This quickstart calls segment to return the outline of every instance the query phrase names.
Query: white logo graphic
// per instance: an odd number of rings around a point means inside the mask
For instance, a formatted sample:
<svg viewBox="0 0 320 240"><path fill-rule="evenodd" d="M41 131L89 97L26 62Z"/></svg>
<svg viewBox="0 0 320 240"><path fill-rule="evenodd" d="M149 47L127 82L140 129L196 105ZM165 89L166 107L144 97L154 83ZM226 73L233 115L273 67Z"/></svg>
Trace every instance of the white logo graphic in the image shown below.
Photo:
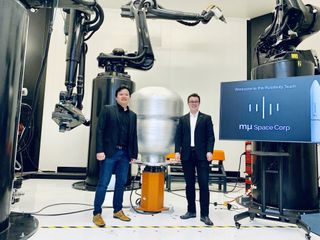
<svg viewBox="0 0 320 240"><path fill-rule="evenodd" d="M258 103L254 104L248 104L248 111L251 112L261 112L261 115L262 119L265 119L267 114L268 117L269 116L273 115L275 111L276 112L279 112L280 110L280 105L279 103L271 104L273 103L266 104L266 101L265 96L263 96L261 102L262 100L261 107Z"/></svg>

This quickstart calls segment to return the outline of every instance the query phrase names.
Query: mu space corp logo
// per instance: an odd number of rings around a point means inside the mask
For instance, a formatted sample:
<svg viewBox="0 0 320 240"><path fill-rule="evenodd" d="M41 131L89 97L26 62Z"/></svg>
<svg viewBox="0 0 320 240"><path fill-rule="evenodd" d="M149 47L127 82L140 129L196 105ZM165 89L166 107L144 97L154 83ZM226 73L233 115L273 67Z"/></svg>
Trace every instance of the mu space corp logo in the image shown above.
<svg viewBox="0 0 320 240"><path fill-rule="evenodd" d="M219 137L223 140L245 140L287 142L309 142L316 143L320 142L320 76L300 76L298 77L293 77L269 79L262 79L251 81L238 81L221 83L220 102L220 118Z"/></svg>
<svg viewBox="0 0 320 240"><path fill-rule="evenodd" d="M268 103L268 102L265 96L262 96L262 97L259 101L255 103L251 103L247 104L247 111L248 115L253 114L257 115L258 113L258 117L262 120L271 120L273 116L280 112L280 104L279 102L273 103ZM256 124L239 123L239 130L248 131L283 131L287 132L291 130L291 127L287 125L282 125L276 124L272 125L266 124L267 125L261 124L262 125Z"/></svg>

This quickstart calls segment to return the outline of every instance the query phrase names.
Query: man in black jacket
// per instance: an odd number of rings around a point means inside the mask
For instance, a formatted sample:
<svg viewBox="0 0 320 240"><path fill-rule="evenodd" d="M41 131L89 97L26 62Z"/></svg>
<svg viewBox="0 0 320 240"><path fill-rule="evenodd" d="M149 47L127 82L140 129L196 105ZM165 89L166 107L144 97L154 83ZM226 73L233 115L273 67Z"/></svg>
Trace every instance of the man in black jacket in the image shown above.
<svg viewBox="0 0 320 240"><path fill-rule="evenodd" d="M207 225L213 225L213 224L209 217L209 165L212 158L212 154L215 140L212 121L210 116L200 112L199 110L200 100L200 96L195 93L189 96L187 100L190 112L179 119L179 121L176 132L175 141L175 157L177 161L181 160L186 186L186 195L188 204L187 213L179 217L182 219L196 218L195 189L195 182L196 172L200 191L200 220Z"/></svg>
<svg viewBox="0 0 320 240"><path fill-rule="evenodd" d="M128 174L130 160L135 161L138 153L137 134L137 117L135 113L129 109L128 104L130 97L130 89L126 86L121 86L116 91L115 95L117 104L115 105L107 105L103 107L98 119L96 139L96 157L99 162L100 168L99 180L96 189L94 202L93 221L97 226L102 227L106 225L101 215L102 211L102 205L105 199L106 191L112 175L115 172L116 178L113 199L113 204L114 212L113 217L125 221L130 221L131 219L123 213L122 209L123 195Z"/></svg>

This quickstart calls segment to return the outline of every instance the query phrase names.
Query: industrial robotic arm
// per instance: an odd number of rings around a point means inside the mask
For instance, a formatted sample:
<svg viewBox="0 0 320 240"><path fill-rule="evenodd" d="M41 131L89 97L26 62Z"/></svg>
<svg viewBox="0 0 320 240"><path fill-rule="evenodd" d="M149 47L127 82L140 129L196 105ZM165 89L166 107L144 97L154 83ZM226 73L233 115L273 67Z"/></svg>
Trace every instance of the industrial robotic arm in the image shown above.
<svg viewBox="0 0 320 240"><path fill-rule="evenodd" d="M134 18L134 8L142 9L144 8L146 12L146 17L151 18L171 20L182 21L186 20L187 21L195 21L194 24L195 25L201 22L205 24L209 22L213 16L217 19L219 19L224 22L226 22L224 17L220 8L212 4L205 10L203 10L201 14L189 13L178 11L165 9L161 5L157 4L156 0L137 0L129 2L128 4L122 6L122 11L121 16L124 17Z"/></svg>
<svg viewBox="0 0 320 240"><path fill-rule="evenodd" d="M70 130L82 124L89 125L89 122L86 120L81 111L83 107L82 103L84 94L85 70L85 62L87 50L87 45L85 42L99 29L103 22L104 18L103 9L97 4L89 6L93 13L91 14L81 10L69 9L64 10L67 14L65 25L65 34L68 38L66 61L66 70L65 81L66 91L60 92L60 96L59 103L55 105L55 109L52 115L53 120L59 125L59 131L63 132L66 130ZM77 89L77 93L73 93L75 86Z"/></svg>
<svg viewBox="0 0 320 240"><path fill-rule="evenodd" d="M85 58L87 47L85 43L101 25L103 21L103 12L100 6L94 2L89 2L82 0L65 0L58 3L67 5L69 8L65 11L67 14L66 29L65 33L68 37L67 56L67 65L65 81L66 91L60 92L60 100L52 114L53 120L58 124L60 133L72 129L82 124L87 125L91 124L85 118L82 113L82 104L84 84L85 66ZM199 14L187 13L169 10L167 10L157 4L156 0L135 0L122 7L122 17L135 18L138 37L138 51L133 53L126 53L123 49L117 48L110 54L101 53L98 57L98 66L104 68L106 72L111 72L124 73L126 67L141 70L148 70L152 68L154 60L154 56L150 40L146 22L146 18L156 18L174 20L186 25L193 26L201 22L206 24L214 17L224 22L226 22L221 11L218 7L213 5ZM77 87L77 94L72 93L75 87ZM28 1L36 1L34 0L25 0ZM94 17L91 21L92 15Z"/></svg>
<svg viewBox="0 0 320 240"><path fill-rule="evenodd" d="M81 111L83 107L82 103L84 94L85 70L85 62L88 45L85 42L99 29L103 22L104 18L104 14L100 5L96 3L90 3L80 0L74 0L82 6L84 5L88 8L84 10L68 8L70 9L64 9L67 15L65 25L65 34L68 38L66 61L66 70L65 81L66 91L61 91L59 102L55 107L52 117L59 127L59 131L63 132L66 130L70 130L82 124L89 125L89 123L85 118ZM76 86L77 90L77 93L72 92Z"/></svg>
<svg viewBox="0 0 320 240"><path fill-rule="evenodd" d="M108 54L101 53L98 57L98 61L99 67L105 68L105 71L123 73L126 67L142 70L148 70L152 68L154 60L154 56L151 44L146 21L147 18L173 20L175 20L182 24L193 26L201 22L205 24L209 22L214 17L224 22L225 22L222 12L218 7L214 5L210 6L207 10L203 10L201 14L187 13L178 11L168 10L157 4L156 0L134 0L121 7L121 16L133 19L135 19L136 23L138 38L138 51L133 53L126 54L123 49L114 49L112 53Z"/></svg>
<svg viewBox="0 0 320 240"><path fill-rule="evenodd" d="M256 49L258 62L262 53L265 58L275 58L280 55L280 56L290 51L294 51L299 44L306 38L319 31L320 29L320 9L309 4L305 5L301 0L277 0L277 4L275 10L273 22L268 26L263 34L259 38Z"/></svg>
<svg viewBox="0 0 320 240"><path fill-rule="evenodd" d="M55 111L51 114L53 119L59 126L60 131L70 130L77 126L82 124L89 125L89 122L86 120L81 111L83 107L82 103L84 94L85 68L85 62L87 50L87 46L86 41L99 29L103 22L104 18L104 14L100 5L94 0L61 0L57 1L37 0L20 0L28 9L51 8L62 8L66 14L65 27L65 34L67 38L66 69L65 81L66 91L61 91L59 102L55 107ZM76 88L78 92L74 93L74 88Z"/></svg>

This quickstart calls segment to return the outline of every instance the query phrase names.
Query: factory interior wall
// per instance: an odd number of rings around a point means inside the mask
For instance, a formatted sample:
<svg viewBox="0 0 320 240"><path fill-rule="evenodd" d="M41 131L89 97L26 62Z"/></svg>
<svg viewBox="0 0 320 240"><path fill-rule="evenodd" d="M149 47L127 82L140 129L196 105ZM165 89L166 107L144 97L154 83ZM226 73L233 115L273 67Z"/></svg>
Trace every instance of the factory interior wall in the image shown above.
<svg viewBox="0 0 320 240"><path fill-rule="evenodd" d="M223 149L226 153L226 160L224 164L227 171L237 171L238 167L240 154L244 151L244 141L219 141L219 114L220 82L245 80L247 76L247 19L229 18L227 24L216 21L212 21L206 25L199 25L195 27L188 27L171 21L159 20L148 20L148 26L153 49L156 60L152 69L148 71L142 71L127 69L132 79L136 84L136 90L150 86L162 86L175 91L184 99L184 112L189 111L185 100L189 94L196 92L200 94L201 98L200 110L212 116L213 120L216 139L215 149ZM63 34L63 19L59 9L56 14L53 34L49 53L43 117L42 135L40 152L39 169L44 170L56 171L58 167L86 167L89 141L89 127L80 126L69 132L59 133L58 127L51 119L51 114L59 98L59 91L64 90L66 45L64 45L65 38ZM115 48L122 48L129 53L137 50L137 42L135 22L120 17L120 10L114 9L105 9L105 22L96 34L87 42L89 47L86 65L86 86L83 112L88 119L90 118L91 98L91 87L92 81L103 69L98 68L96 58L100 52L109 53ZM308 49L315 47L320 38L319 33L315 38L309 39L304 42L303 46ZM244 162L239 172L243 173ZM316 50L320 53L320 49Z"/></svg>

